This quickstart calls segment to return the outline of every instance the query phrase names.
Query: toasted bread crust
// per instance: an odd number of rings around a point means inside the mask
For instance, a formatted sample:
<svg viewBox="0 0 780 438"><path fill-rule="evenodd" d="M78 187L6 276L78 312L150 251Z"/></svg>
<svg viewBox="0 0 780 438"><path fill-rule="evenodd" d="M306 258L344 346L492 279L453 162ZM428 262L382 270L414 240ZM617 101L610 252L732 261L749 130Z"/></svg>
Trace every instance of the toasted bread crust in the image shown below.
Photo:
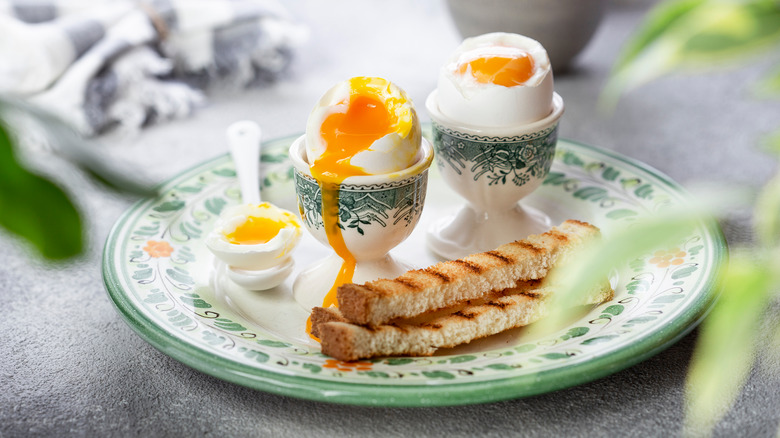
<svg viewBox="0 0 780 438"><path fill-rule="evenodd" d="M468 256L457 260L441 262L425 269L412 270L394 279L381 279L363 284L345 284L338 289L337 297L341 314L352 323L364 325L377 326L399 317L409 317L433 310L447 307L466 300L478 298L488 293L514 287L518 281L538 279L543 278L561 254L580 246L582 242L599 236L598 228L580 221L569 220L545 233L503 245L494 250Z"/></svg>
<svg viewBox="0 0 780 438"><path fill-rule="evenodd" d="M450 313L421 323L396 323L370 327L350 323L334 308L322 310L329 318L319 320L316 325L322 344L322 352L340 360L350 361L378 356L405 355L412 356L430 356L439 348L451 347L506 330L527 325L544 317L548 309L548 298L553 291L547 285L528 288L516 288L510 291L505 291L506 295L488 299L483 303L466 306ZM579 304L596 304L612 299L614 292L606 280L595 290L588 293Z"/></svg>
<svg viewBox="0 0 780 438"><path fill-rule="evenodd" d="M311 315L311 321L312 325L311 334L312 335L318 338L320 337L319 328L323 323L330 322L349 322L342 315L338 309L334 307L330 307L326 308L322 307L313 307Z"/></svg>

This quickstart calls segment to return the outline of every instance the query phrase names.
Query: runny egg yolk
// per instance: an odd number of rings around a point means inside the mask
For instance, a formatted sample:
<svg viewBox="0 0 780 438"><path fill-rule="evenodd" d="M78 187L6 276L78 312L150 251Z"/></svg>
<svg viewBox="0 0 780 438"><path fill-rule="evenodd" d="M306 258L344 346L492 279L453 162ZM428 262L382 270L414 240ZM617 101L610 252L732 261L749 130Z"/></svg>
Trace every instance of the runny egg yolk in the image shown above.
<svg viewBox="0 0 780 438"><path fill-rule="evenodd" d="M507 87L522 85L532 77L534 73L534 62L532 57L527 53L521 52L513 55L483 56L464 63L459 65L458 70L461 75L468 73L480 83L490 83Z"/></svg>
<svg viewBox="0 0 780 438"><path fill-rule="evenodd" d="M311 173L320 184L322 197L322 216L328 243L343 261L334 284L324 298L323 307L337 306L336 292L339 286L351 282L355 271L356 261L346 246L339 224L339 185L350 176L368 175L360 168L350 164L351 157L370 148L374 142L393 131L396 118L387 107L382 97L369 89L371 78L354 78L350 81L351 89L347 111L328 115L321 125L320 134L326 145L325 152L311 164ZM307 332L311 331L310 319L307 323Z"/></svg>
<svg viewBox="0 0 780 438"><path fill-rule="evenodd" d="M267 243L279 233L279 231L287 226L286 222L265 217L260 217L250 216L232 232L225 235L228 242L232 244L247 245L251 245Z"/></svg>
<svg viewBox="0 0 780 438"><path fill-rule="evenodd" d="M334 113L328 116L322 124L320 133L327 146L326 150L313 164L311 168L313 174L319 181L341 182L348 176L367 175L362 169L350 164L350 159L358 153L367 150L374 142L387 134L391 125L391 117L383 102L374 96L358 94L351 96L347 113Z"/></svg>

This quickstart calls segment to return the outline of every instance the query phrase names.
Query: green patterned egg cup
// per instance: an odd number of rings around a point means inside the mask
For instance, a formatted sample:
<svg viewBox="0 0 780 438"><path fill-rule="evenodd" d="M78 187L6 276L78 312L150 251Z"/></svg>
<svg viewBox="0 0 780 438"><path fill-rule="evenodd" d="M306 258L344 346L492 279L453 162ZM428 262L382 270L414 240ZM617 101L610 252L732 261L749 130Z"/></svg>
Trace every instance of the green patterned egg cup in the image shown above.
<svg viewBox="0 0 780 438"><path fill-rule="evenodd" d="M425 104L432 119L432 131L437 167L447 185L467 201L457 213L443 218L432 225L428 233L428 245L431 250L443 257L452 259L475 253L493 249L504 243L545 231L552 226L549 217L541 211L521 205L520 201L539 187L548 174L555 155L559 123L564 107L562 98L554 92L551 113L543 119L533 123L517 126L497 128L483 128L455 123L440 112L436 102L437 92L433 91Z"/></svg>
<svg viewBox="0 0 780 438"><path fill-rule="evenodd" d="M363 282L382 277L392 278L408 270L409 266L391 256L389 252L410 235L420 219L427 190L428 169L433 160L433 146L423 138L422 147L414 164L405 170L387 174L350 177L338 186L338 227L346 247L357 261L353 282ZM306 159L305 140L303 136L295 141L289 150L294 169L295 187L300 215L306 229L321 243L330 247L323 219L323 193L328 190L312 176L309 164ZM307 309L322 305L322 299L332 286L342 263L341 257L335 254L301 273L294 282L293 293L297 301Z"/></svg>

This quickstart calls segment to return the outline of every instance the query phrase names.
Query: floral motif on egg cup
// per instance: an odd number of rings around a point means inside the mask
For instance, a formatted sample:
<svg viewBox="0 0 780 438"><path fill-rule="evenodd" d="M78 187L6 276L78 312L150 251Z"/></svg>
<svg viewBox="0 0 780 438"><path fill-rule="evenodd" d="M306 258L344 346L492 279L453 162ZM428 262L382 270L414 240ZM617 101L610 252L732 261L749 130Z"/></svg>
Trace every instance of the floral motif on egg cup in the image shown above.
<svg viewBox="0 0 780 438"><path fill-rule="evenodd" d="M422 146L414 164L407 169L387 174L351 177L339 186L338 206L339 226L346 246L357 262L352 282L361 283L379 278L393 278L407 271L411 267L389 254L391 250L406 239L412 232L420 219L427 191L428 168L433 161L433 146L423 138ZM322 216L322 189L320 184L311 174L305 151L305 137L301 136L290 147L290 155L293 166L296 192L300 215L304 226L313 237L330 248ZM335 253L306 269L297 276L293 284L293 294L297 302L307 310L323 304L323 299L332 286L343 260Z"/></svg>
<svg viewBox="0 0 780 438"><path fill-rule="evenodd" d="M545 231L552 225L550 218L543 212L521 204L521 200L538 188L549 172L555 153L559 123L564 107L562 98L554 92L551 113L543 119L532 123L503 128L483 128L456 123L439 112L435 90L427 99L426 106L432 121L433 138L437 167L447 185L467 201L454 215L439 219L428 229L427 240L428 247L440 256L451 259L494 249L499 245Z"/></svg>

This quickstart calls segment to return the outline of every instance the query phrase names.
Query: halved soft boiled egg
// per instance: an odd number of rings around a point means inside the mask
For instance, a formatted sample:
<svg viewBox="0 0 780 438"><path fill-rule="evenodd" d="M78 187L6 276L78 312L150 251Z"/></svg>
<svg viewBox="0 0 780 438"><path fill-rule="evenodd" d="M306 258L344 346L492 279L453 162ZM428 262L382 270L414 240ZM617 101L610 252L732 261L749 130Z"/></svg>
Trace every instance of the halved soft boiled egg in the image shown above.
<svg viewBox="0 0 780 438"><path fill-rule="evenodd" d="M437 87L437 101L439 112L456 122L477 127L505 127L531 123L542 119L552 112L553 76L548 56L542 45L533 39L517 34L496 32L465 39L441 69Z"/></svg>
<svg viewBox="0 0 780 438"><path fill-rule="evenodd" d="M206 244L214 255L229 266L234 268L253 271L268 269L285 263L301 237L301 225L295 214L265 202L258 204L247 204L237 205L226 209L222 212L213 229L206 238Z"/></svg>
<svg viewBox="0 0 780 438"><path fill-rule="evenodd" d="M314 107L308 119L306 133L306 152L313 176L320 181L338 183L351 176L385 174L406 169L414 163L421 145L421 127L412 101L402 89L386 79L375 77L355 77L336 85L326 92Z"/></svg>

